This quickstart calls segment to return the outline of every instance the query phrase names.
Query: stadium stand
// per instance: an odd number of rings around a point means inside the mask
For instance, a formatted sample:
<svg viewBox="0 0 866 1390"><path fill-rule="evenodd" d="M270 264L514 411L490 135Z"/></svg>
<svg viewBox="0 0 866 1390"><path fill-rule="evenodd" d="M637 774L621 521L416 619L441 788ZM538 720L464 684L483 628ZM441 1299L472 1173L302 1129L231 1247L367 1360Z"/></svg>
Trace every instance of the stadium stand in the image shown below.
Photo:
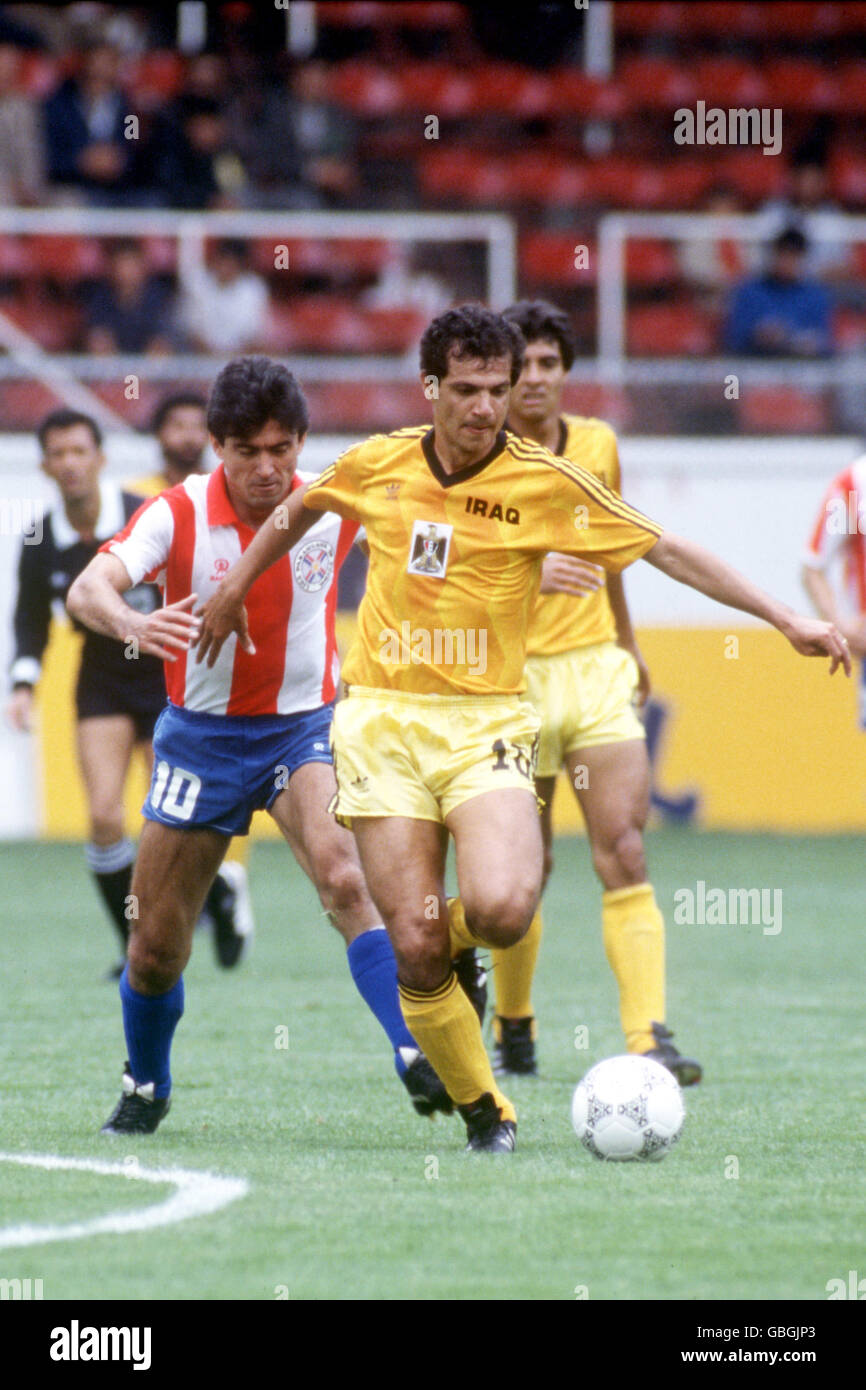
<svg viewBox="0 0 866 1390"><path fill-rule="evenodd" d="M136 154L124 189L98 189L97 205L158 207L172 185L161 183L166 133L200 117L210 171L201 183L201 208L279 207L280 188L255 184L257 160L233 147L224 113L251 60L264 90L284 105L293 131L310 130L326 108L330 140L343 124L357 188L353 205L366 210L505 211L517 222L519 291L555 297L575 318L582 355L597 352L599 220L614 211L682 212L698 210L724 184L742 212L757 212L786 195L788 171L799 150L812 147L827 173L828 195L843 214L866 208L866 4L625 3L614 5L610 72L586 71L577 40L553 53L527 43L526 59L518 62L520 23L504 15L496 33L470 5L331 3L315 5L316 48L303 59L283 53L261 27L208 33L205 54L219 52L213 63L175 51L158 19L139 16L140 44L120 53L114 80L141 121ZM291 237L287 242L288 266L275 267L273 240L250 237L251 266L267 283L270 301L266 347L278 353L406 358L425 319L417 298L375 306L366 300L387 271L388 239ZM0 234L0 311L48 352L74 353L81 348L83 307L105 268L104 238ZM626 349L638 358L711 358L720 351L723 316L672 240L635 234L625 248ZM700 102L726 107L781 107L785 118L783 151L774 159L749 146L679 148L673 141L674 111ZM46 107L87 61L81 37L57 23L25 47L0 41L17 54L12 95ZM472 256L464 252L445 263L422 248L413 258L412 275L438 275L455 300L484 293ZM866 309L856 285L832 286L839 303L835 332L843 354L862 345ZM178 240L166 236L144 238L149 273L178 294ZM342 172L332 184L306 180L315 206L339 207ZM68 183L49 186L48 202L94 202L94 190ZM744 402L727 416L730 429L757 429L763 408ZM805 419L822 400L821 415L837 428L832 392L798 396ZM3 400L20 401L15 427L31 427L36 413L11 381L3 383ZM374 396L387 411L404 396L396 370L394 387L380 381ZM311 58L323 75L312 97L297 76ZM297 184L285 188L284 206L297 206ZM863 278L863 247L855 253L855 276ZM583 263L574 259L577 245L588 249Z"/></svg>

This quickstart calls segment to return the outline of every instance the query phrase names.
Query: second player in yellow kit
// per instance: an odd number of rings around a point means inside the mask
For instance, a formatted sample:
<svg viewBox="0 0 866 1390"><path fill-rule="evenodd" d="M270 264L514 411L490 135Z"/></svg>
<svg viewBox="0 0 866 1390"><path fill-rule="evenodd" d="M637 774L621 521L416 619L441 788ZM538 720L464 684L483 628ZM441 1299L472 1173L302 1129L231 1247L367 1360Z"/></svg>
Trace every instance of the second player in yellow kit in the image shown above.
<svg viewBox="0 0 866 1390"><path fill-rule="evenodd" d="M585 817L594 865L603 885L602 920L604 946L619 987L621 1020L628 1050L648 1054L667 1065L684 1085L701 1079L700 1064L679 1054L666 1027L664 923L646 872L642 835L649 807L650 776L643 725L635 710L636 697L648 691L648 677L634 637L621 579L610 573L594 592L542 592L533 606L527 645L527 698L537 710L541 724L536 783L541 800L546 879L552 867L552 804L557 775L565 768ZM527 340L522 374L513 392L509 422L525 436L548 443L556 453L579 462L613 491L620 493L621 478L616 435L602 420L560 414L562 388L574 355L573 331L566 315L544 301L526 301L505 311ZM543 927L540 909L522 942L511 952L494 952L496 1071L535 1074L535 1022L530 991ZM544 562L553 582L567 578L570 571L559 556Z"/></svg>

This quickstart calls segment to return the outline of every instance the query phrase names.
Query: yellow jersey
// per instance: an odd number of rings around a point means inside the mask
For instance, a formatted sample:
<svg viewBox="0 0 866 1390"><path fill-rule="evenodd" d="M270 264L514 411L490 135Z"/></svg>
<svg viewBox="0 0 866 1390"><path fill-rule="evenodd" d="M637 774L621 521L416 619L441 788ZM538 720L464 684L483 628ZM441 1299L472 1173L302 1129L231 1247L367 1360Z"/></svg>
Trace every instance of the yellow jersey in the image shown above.
<svg viewBox="0 0 866 1390"><path fill-rule="evenodd" d="M582 598L562 593L539 594L531 614L527 650L528 656L549 655L615 639L616 625L606 586ZM620 493L621 479L616 436L611 427L601 420L564 414L560 419L560 436L556 453L577 462L616 493Z"/></svg>
<svg viewBox="0 0 866 1390"><path fill-rule="evenodd" d="M156 496L171 486L163 474L155 473L128 481L124 485L124 489L132 494L148 498Z"/></svg>
<svg viewBox="0 0 866 1390"><path fill-rule="evenodd" d="M662 528L626 503L584 468L508 431L501 430L488 456L463 471L447 474L436 456L431 426L415 426L371 438L345 452L306 489L305 506L359 521L365 529L371 557L366 590L359 609L357 634L343 670L345 684L434 695L500 695L521 693L529 618L537 597L543 556L553 550L594 560L617 572L652 549Z"/></svg>

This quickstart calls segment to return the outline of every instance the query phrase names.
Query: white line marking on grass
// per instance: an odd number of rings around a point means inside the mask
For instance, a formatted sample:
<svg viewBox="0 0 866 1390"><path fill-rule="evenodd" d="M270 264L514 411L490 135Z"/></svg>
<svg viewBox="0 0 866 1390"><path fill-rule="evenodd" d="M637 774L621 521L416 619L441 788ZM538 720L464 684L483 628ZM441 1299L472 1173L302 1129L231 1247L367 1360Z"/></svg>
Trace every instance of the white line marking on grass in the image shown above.
<svg viewBox="0 0 866 1390"><path fill-rule="evenodd" d="M137 1180L152 1184L171 1183L177 1190L157 1204L131 1211L117 1211L89 1220L58 1225L24 1224L0 1228L0 1249L87 1237L100 1234L115 1234L146 1230L215 1212L246 1194L249 1187L247 1179L218 1176L212 1173L178 1168L152 1169L139 1166L137 1162L112 1162L94 1159L61 1157L54 1155L0 1153L0 1161L49 1170L69 1170Z"/></svg>

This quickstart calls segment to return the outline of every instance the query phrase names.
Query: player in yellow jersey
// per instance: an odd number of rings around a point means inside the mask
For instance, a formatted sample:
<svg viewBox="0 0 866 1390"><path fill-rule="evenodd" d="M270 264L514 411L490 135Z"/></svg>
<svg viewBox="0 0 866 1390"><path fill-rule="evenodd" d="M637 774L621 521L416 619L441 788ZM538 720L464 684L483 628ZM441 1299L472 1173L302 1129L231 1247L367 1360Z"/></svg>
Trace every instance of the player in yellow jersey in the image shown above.
<svg viewBox="0 0 866 1390"><path fill-rule="evenodd" d="M534 781L538 719L522 697L527 632L546 553L556 551L599 562L614 573L641 556L673 577L774 624L803 654L826 655L850 672L848 651L833 625L796 615L701 547L664 532L578 465L504 429L512 388L519 376L525 342L515 326L480 305L447 310L430 324L421 342L421 381L432 404L433 424L373 437L347 451L319 477L278 506L202 610L197 659L213 662L231 633L250 651L243 597L259 573L295 545L323 509L356 519L366 528L371 563L355 641L343 667L348 696L336 706L333 737L338 790L334 813L353 828L367 884L395 947L404 1019L466 1121L469 1149L499 1154L514 1150L515 1110L498 1086L482 1041L480 1020L452 970L455 947L511 947L524 937L538 905L543 878L543 851ZM454 841L460 909L449 917L443 888L448 833Z"/></svg>
<svg viewBox="0 0 866 1390"><path fill-rule="evenodd" d="M161 468L156 472L130 480L126 485L129 491L143 497L151 497L184 481L189 475L207 472L205 459L208 437L206 419L207 401L195 391L180 391L167 396L160 401L153 415L151 428L159 447ZM224 968L232 968L249 950L254 936L254 920L245 864L248 856L247 839L233 839L226 857L218 870L204 905L202 918L213 925L213 942L217 960Z"/></svg>
<svg viewBox="0 0 866 1390"><path fill-rule="evenodd" d="M542 802L545 883L553 866L552 801L558 773L564 767L583 812L594 866L603 886L602 919L604 947L618 984L622 1025L628 1050L649 1055L667 1066L684 1086L701 1080L700 1064L679 1054L665 1025L665 926L648 879L642 834L649 809L650 773L644 729L632 702L645 702L650 679L633 632L621 575L590 568L570 557L552 555L544 560L542 590L532 612L527 648L527 696L542 720L535 788ZM526 342L522 373L512 392L508 423L517 433L583 465L617 494L621 484L616 435L600 420L561 414L562 391L577 348L568 315L544 301L521 301L503 312L520 329ZM518 948L493 954L496 997L494 1070L499 1074L536 1074L534 1018L530 991L542 930L540 909Z"/></svg>

